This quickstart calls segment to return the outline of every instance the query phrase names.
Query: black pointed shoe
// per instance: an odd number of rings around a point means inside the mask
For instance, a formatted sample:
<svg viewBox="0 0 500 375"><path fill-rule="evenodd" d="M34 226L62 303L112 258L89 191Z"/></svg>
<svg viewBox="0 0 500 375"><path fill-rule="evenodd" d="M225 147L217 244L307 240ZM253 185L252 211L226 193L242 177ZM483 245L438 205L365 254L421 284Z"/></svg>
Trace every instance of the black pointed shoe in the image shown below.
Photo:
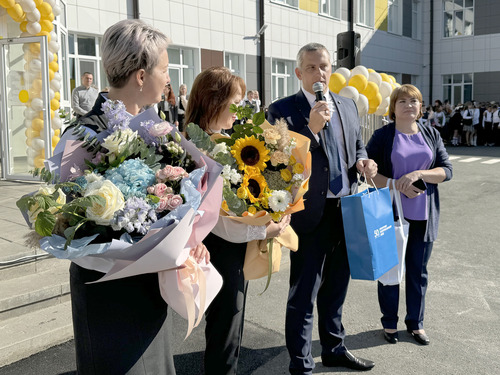
<svg viewBox="0 0 500 375"><path fill-rule="evenodd" d="M356 357L346 349L346 352L340 355L321 355L323 366L328 367L345 367L356 370L362 371L366 371L370 370L374 367L375 363L369 360L364 359Z"/></svg>
<svg viewBox="0 0 500 375"><path fill-rule="evenodd" d="M393 333L386 332L384 329L384 337L386 341L392 344L394 344L398 343L399 340L399 336L397 331Z"/></svg>
<svg viewBox="0 0 500 375"><path fill-rule="evenodd" d="M408 329L407 328L407 332L411 334L415 340L417 342L422 345L428 345L430 344L430 340L428 336L424 333L416 333L412 331L414 330Z"/></svg>

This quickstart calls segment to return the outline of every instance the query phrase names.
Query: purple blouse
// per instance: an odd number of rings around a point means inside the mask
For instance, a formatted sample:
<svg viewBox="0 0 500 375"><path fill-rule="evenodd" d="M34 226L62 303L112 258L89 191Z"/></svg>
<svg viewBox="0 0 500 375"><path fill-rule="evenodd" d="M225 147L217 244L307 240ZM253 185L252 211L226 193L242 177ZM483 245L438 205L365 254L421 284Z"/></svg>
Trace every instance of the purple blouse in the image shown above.
<svg viewBox="0 0 500 375"><path fill-rule="evenodd" d="M403 133L396 129L394 141L391 155L391 159L393 166L393 178L398 179L408 173L418 170L427 170L431 165L433 156L432 151L425 141L421 132L411 135ZM411 220L428 220L427 203L427 194L422 194L412 199L408 198L403 194L401 194L404 217Z"/></svg>

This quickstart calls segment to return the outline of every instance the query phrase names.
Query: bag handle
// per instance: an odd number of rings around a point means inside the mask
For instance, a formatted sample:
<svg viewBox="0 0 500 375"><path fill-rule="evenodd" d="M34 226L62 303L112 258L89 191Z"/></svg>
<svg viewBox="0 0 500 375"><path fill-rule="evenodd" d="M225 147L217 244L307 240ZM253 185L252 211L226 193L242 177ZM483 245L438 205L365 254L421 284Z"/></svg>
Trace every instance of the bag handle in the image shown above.
<svg viewBox="0 0 500 375"><path fill-rule="evenodd" d="M395 202L396 212L398 217L398 221L401 227L403 224L403 211L400 192L396 190L395 185L395 180L390 178L387 181L387 186L388 188L391 183L392 187L392 188L390 192L392 197Z"/></svg>

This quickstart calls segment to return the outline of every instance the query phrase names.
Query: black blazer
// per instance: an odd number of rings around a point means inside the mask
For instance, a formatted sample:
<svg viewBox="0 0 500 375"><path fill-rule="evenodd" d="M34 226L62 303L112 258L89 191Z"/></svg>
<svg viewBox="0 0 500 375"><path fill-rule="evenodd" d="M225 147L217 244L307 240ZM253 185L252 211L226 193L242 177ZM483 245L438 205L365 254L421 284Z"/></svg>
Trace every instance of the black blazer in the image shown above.
<svg viewBox="0 0 500 375"><path fill-rule="evenodd" d="M305 210L299 212L292 215L292 226L297 233L307 233L313 231L320 221L323 214L329 182L329 165L326 152L318 142L308 127L311 108L301 89L298 93L277 101L271 104L268 111L268 121L273 125L277 119L283 118L288 123L289 129L305 136L311 139L312 173L309 183L309 189L305 196ZM342 124L346 149L348 173L349 182L352 190L357 181L357 173L356 162L360 159L368 159L367 155L363 141L362 141L357 108L353 100L331 93ZM333 135L326 142L335 142Z"/></svg>

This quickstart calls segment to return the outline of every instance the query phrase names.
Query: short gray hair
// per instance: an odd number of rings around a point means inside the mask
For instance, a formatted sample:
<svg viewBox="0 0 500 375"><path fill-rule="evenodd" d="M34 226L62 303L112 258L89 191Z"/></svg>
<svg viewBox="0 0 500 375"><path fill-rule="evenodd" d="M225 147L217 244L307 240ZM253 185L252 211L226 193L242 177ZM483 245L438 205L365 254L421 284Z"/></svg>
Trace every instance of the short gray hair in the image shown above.
<svg viewBox="0 0 500 375"><path fill-rule="evenodd" d="M150 73L154 67L158 65L161 52L166 49L170 42L169 38L159 30L147 24L143 21L134 19L126 19L118 22L107 29L104 34L101 44L101 53L102 61L110 86L116 88L120 88L124 86L132 74L141 68Z"/></svg>
<svg viewBox="0 0 500 375"><path fill-rule="evenodd" d="M327 48L323 45L319 43L312 42L307 44L300 49L297 55L297 59L296 61L298 69L302 67L302 65L305 52L322 51L324 50L327 54L330 62L331 64L331 56Z"/></svg>

